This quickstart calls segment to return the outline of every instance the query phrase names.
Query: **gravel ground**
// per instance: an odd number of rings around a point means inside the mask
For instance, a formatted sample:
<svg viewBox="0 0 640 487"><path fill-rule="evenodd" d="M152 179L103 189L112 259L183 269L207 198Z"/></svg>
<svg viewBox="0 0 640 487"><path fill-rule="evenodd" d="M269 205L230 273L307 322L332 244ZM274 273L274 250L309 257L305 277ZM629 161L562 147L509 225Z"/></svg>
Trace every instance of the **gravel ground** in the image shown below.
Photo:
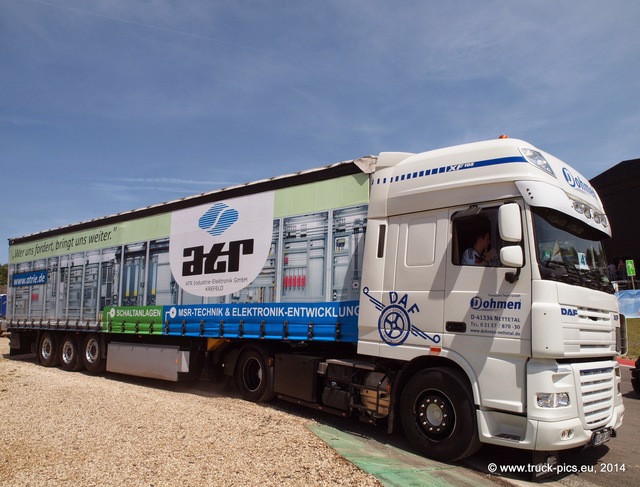
<svg viewBox="0 0 640 487"><path fill-rule="evenodd" d="M117 376L113 374L94 376L38 366L33 355L9 359L8 337L0 337L0 485L33 486L68 483L85 486L97 485L154 486L174 485L223 486L255 485L268 486L327 486L340 485L381 486L379 482L347 461L304 427L314 421L286 413L271 406L244 402L221 384L200 383L188 385Z"/></svg>

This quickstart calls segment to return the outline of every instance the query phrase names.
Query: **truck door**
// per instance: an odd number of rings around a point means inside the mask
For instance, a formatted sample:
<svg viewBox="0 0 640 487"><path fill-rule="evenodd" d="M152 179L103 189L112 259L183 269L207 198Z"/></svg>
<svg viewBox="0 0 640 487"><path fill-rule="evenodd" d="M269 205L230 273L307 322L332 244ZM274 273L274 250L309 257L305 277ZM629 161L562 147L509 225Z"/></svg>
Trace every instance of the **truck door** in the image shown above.
<svg viewBox="0 0 640 487"><path fill-rule="evenodd" d="M394 292L387 293L387 298L390 305L395 306L399 323L388 323L381 331L383 339L391 345L403 344L419 347L441 346L441 339L443 328L445 273L446 267L442 264L446 248L447 226L446 211L426 212L400 216L394 219L398 226L398 242ZM394 320L394 313L390 312L389 319ZM398 339L394 342L395 334Z"/></svg>
<svg viewBox="0 0 640 487"><path fill-rule="evenodd" d="M504 247L514 245L527 247L526 232L522 232L523 238L521 242L503 242L498 227L500 204L483 207L476 206L450 211L451 239L448 254L444 313L445 335L444 343L472 367L479 380L483 406L523 412L525 365L531 349L530 337L531 279L530 263L525 262L521 269L506 267L500 260L500 250ZM522 208L517 206L517 211L522 222ZM490 243L482 242L483 237L489 239Z"/></svg>
<svg viewBox="0 0 640 487"><path fill-rule="evenodd" d="M373 224L373 241L369 246L368 275L363 284L360 312L359 353L409 359L425 353L423 349L441 345L443 329L445 278L446 265L444 261L448 232L448 212L443 211L425 212L399 216L388 219L388 231L385 225ZM381 291L375 288L381 284Z"/></svg>

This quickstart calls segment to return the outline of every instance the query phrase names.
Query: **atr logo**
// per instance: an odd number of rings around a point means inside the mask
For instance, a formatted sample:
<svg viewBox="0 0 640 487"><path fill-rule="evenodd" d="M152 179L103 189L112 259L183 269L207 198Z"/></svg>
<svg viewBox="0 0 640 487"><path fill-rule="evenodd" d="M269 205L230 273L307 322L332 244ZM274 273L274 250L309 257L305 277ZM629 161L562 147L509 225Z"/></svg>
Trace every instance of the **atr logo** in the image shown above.
<svg viewBox="0 0 640 487"><path fill-rule="evenodd" d="M240 290L249 284L258 276L266 261L271 247L274 224L274 192L264 192L186 208L172 213L169 254L172 274L181 288L195 296L224 296Z"/></svg>
<svg viewBox="0 0 640 487"><path fill-rule="evenodd" d="M208 252L205 252L205 247L203 246L188 248L184 249L183 257L191 257L191 259L183 262L182 272L182 276L195 276L205 274L214 274L230 272L238 272L240 268L240 256L253 254L254 248L254 239L234 241L228 243L228 248L225 249L226 243L217 243L213 244Z"/></svg>
<svg viewBox="0 0 640 487"><path fill-rule="evenodd" d="M394 291L389 292L390 304L385 307L383 303L369 295L369 287L364 287L363 292L381 313L378 322L378 329L381 339L390 346L397 346L404 343L410 334L432 342L438 344L441 339L440 335L430 335L424 332L411 323L410 315L420 311L417 303L409 306L408 301L408 293L401 297Z"/></svg>
<svg viewBox="0 0 640 487"><path fill-rule="evenodd" d="M198 226L213 236L217 236L222 234L234 224L238 219L239 215L237 210L228 206L224 203L216 203L199 219Z"/></svg>
<svg viewBox="0 0 640 487"><path fill-rule="evenodd" d="M184 248L183 256L191 259L183 262L182 271L182 276L193 276L231 272L238 272L240 268L240 256L253 254L254 248L254 239L248 239L219 243L214 243L207 252L204 246ZM219 236L227 230L238 220L239 214L237 210L223 203L216 203L198 220L198 226L213 236Z"/></svg>

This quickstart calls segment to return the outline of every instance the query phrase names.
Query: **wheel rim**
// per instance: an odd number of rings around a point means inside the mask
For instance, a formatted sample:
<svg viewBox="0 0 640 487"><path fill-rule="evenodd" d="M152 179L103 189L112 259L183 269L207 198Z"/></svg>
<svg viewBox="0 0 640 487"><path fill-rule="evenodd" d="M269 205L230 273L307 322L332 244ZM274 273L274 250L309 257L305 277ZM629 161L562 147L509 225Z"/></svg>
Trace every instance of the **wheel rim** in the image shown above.
<svg viewBox="0 0 640 487"><path fill-rule="evenodd" d="M91 364L95 364L98 359L99 349L98 345L97 340L93 339L89 339L86 346L85 351L85 357L87 362Z"/></svg>
<svg viewBox="0 0 640 487"><path fill-rule="evenodd" d="M244 364L242 374L242 378L244 386L249 392L253 392L257 391L262 383L263 375L262 367L259 361L254 357L250 357Z"/></svg>
<svg viewBox="0 0 640 487"><path fill-rule="evenodd" d="M429 390L421 394L416 402L416 406L414 411L416 423L423 435L432 440L437 441L443 440L449 437L455 428L455 412L448 397L440 391L436 390Z"/></svg>
<svg viewBox="0 0 640 487"><path fill-rule="evenodd" d="M43 360L47 361L52 357L53 353L53 345L52 341L49 337L45 337L42 342L41 349L41 355Z"/></svg>
<svg viewBox="0 0 640 487"><path fill-rule="evenodd" d="M73 345L69 340L65 340L63 344L61 357L64 363L67 364L71 363L74 357L74 349Z"/></svg>

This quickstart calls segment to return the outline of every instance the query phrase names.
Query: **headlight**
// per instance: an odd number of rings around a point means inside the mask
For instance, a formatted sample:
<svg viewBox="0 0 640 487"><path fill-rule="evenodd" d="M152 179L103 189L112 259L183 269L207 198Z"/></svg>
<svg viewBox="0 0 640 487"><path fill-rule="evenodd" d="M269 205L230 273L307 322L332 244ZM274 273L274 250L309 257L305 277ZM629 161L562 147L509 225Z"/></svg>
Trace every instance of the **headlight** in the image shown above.
<svg viewBox="0 0 640 487"><path fill-rule="evenodd" d="M538 407L545 408L553 408L568 407L570 403L569 393L536 393Z"/></svg>
<svg viewBox="0 0 640 487"><path fill-rule="evenodd" d="M528 162L551 175L551 176L556 177L553 171L543 155L539 152L535 150L528 148L520 148L521 154L526 158Z"/></svg>

